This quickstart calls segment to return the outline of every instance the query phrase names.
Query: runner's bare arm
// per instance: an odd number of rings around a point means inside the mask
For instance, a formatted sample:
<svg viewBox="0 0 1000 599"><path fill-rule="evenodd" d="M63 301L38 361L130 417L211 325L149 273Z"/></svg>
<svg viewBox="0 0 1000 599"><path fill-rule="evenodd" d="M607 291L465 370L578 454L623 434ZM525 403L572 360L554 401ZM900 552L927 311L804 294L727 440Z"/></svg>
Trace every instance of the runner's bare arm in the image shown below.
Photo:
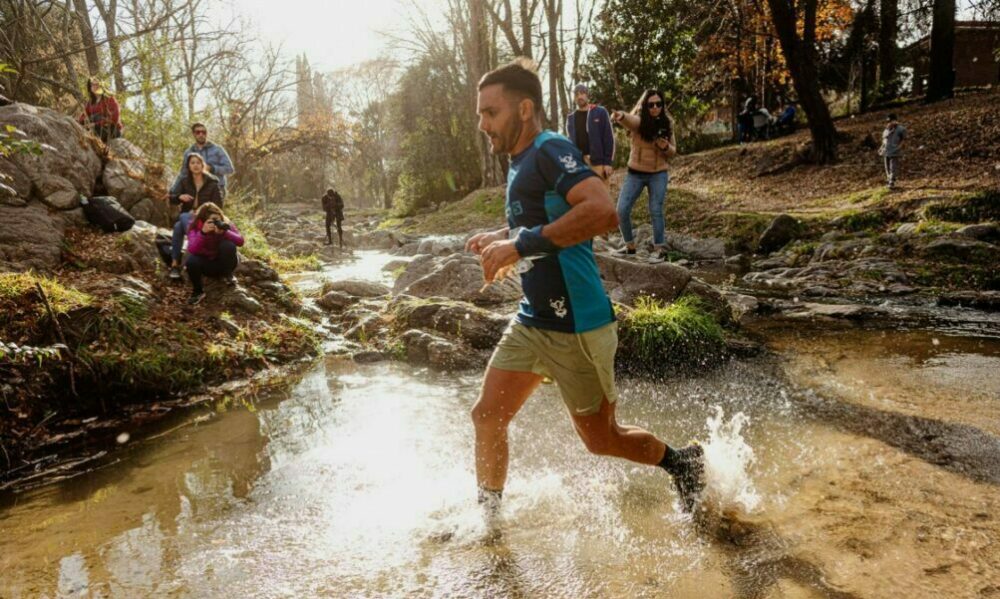
<svg viewBox="0 0 1000 599"><path fill-rule="evenodd" d="M570 247L613 229L618 226L617 212L605 186L598 177L590 176L571 188L566 196L566 200L572 207L567 213L542 229L542 235L557 246Z"/></svg>

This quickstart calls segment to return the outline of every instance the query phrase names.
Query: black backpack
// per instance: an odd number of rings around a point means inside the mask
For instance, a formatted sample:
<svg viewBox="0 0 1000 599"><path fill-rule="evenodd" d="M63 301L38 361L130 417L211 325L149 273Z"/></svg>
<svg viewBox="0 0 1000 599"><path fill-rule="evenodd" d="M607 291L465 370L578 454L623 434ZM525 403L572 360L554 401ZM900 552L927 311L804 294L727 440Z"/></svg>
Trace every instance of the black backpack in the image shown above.
<svg viewBox="0 0 1000 599"><path fill-rule="evenodd" d="M84 213L88 220L102 229L106 233L127 231L134 225L135 219L111 196L97 196L87 200L80 200L83 207Z"/></svg>

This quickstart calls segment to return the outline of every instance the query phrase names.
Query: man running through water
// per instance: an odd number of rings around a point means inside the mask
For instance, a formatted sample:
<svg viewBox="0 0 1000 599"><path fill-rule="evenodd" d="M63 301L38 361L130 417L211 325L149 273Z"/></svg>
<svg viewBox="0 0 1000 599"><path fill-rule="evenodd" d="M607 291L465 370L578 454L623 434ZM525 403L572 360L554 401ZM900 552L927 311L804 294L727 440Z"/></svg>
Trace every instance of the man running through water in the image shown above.
<svg viewBox="0 0 1000 599"><path fill-rule="evenodd" d="M480 81L478 99L479 127L490 139L493 154L510 154L506 204L508 227L470 237L465 248L479 255L487 282L519 262L530 269L520 268L524 295L518 313L505 332L488 365L479 398L472 411L476 437L476 468L480 501L490 514L497 514L508 468L508 425L545 375L555 380L579 435L590 452L662 467L672 475L685 510L691 511L704 485L703 450L697 443L675 450L641 428L616 424L615 415L614 357L617 346L617 327L611 302L603 288L592 250L592 238L617 227L616 209L599 177L584 163L582 154L570 140L550 131L542 131L541 83L529 63L516 61L486 74Z"/></svg>

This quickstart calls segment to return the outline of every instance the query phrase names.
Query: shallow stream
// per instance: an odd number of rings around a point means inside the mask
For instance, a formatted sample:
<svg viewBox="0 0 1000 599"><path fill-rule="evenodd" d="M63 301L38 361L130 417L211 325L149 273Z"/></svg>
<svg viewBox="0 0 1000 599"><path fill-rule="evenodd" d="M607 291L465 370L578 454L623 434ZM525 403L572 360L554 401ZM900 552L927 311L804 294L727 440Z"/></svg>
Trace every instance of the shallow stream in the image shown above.
<svg viewBox="0 0 1000 599"><path fill-rule="evenodd" d="M678 445L696 437L707 444L711 496L696 519L680 513L669 478L656 469L589 455L576 437L555 388L545 384L515 419L511 435L512 459L500 534L487 532L475 501L470 410L480 375L448 376L396 363L361 365L333 355L319 361L288 387L249 405L220 404L190 415L174 429L135 436L116 462L88 475L18 495L0 497L0 597L876 597L1000 597L1000 338L925 332L787 330L759 330L776 354L682 379L652 382L622 380L619 421L642 426ZM349 265L327 268L322 277L365 276L383 281L386 255L369 251Z"/></svg>

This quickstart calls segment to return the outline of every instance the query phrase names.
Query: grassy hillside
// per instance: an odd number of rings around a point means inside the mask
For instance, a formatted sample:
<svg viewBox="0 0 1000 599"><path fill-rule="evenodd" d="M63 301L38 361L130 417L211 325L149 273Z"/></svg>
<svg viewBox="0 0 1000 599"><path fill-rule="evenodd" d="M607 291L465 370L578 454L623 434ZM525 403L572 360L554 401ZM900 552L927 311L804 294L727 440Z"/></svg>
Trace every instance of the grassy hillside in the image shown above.
<svg viewBox="0 0 1000 599"><path fill-rule="evenodd" d="M932 105L912 104L893 109L908 131L900 183L894 191L886 190L880 157L875 153L888 110L837 120L839 162L830 166L798 165L776 174L759 175L759 171L785 163L810 137L806 129L778 139L741 146L731 145L674 159L665 210L668 229L696 235L726 238L734 249L748 249L774 216L785 211L802 218L818 232L834 220L838 228L852 230L885 230L900 221L915 220L928 227L953 227L957 223L996 219L1000 195L1000 91L972 93ZM422 235L460 233L503 224L503 187L479 190L434 212L409 218L384 221L383 225ZM633 217L638 224L649 222L645 195L637 202ZM622 169L613 174L611 196L615 201L626 172Z"/></svg>

